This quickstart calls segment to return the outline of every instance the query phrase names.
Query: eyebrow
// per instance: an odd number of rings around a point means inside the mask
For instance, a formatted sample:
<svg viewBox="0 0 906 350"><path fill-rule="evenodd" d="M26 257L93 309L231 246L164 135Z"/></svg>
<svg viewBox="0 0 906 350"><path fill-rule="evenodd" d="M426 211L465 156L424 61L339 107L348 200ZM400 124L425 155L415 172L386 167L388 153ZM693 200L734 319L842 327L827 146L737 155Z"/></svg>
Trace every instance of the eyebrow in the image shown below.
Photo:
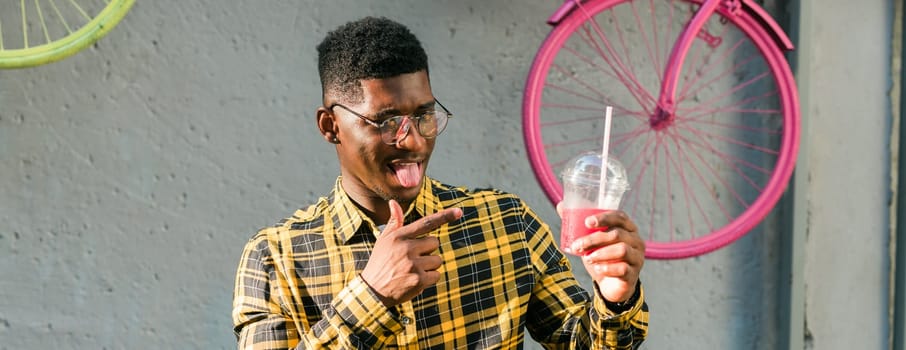
<svg viewBox="0 0 906 350"><path fill-rule="evenodd" d="M395 116L402 115L401 111L397 109L393 108L389 108L380 111L374 114L374 120L379 122L391 117ZM416 112L432 109L436 104L435 100L432 99L432 101L421 105L416 108Z"/></svg>

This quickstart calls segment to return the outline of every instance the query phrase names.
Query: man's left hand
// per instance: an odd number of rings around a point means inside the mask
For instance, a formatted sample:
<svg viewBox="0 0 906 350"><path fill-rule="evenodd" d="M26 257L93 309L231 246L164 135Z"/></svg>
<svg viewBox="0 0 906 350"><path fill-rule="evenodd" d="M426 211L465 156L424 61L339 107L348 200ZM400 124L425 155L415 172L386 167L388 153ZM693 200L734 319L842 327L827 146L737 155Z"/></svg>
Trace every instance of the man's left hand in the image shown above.
<svg viewBox="0 0 906 350"><path fill-rule="evenodd" d="M573 251L581 255L584 266L598 286L603 297L609 302L623 302L631 298L635 291L645 257L645 244L638 233L638 228L625 212L618 210L599 213L586 219L585 223L588 228L597 228L601 230L575 240L572 246Z"/></svg>

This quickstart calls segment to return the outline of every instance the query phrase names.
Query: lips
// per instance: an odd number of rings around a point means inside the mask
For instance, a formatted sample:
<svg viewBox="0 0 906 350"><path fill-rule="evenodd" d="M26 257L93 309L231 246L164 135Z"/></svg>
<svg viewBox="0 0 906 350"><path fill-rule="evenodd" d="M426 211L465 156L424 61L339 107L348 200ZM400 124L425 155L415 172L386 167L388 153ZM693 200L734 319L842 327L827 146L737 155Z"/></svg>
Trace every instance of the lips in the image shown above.
<svg viewBox="0 0 906 350"><path fill-rule="evenodd" d="M409 188L418 186L422 176L420 166L421 162L396 162L389 165L390 169L392 170L398 181L403 186Z"/></svg>

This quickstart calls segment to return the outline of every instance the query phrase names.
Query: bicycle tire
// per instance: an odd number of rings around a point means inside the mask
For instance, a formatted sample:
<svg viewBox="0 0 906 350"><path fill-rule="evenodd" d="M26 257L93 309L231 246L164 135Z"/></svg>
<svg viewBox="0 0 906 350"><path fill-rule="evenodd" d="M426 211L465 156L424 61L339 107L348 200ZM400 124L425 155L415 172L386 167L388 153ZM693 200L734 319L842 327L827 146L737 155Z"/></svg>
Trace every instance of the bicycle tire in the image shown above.
<svg viewBox="0 0 906 350"><path fill-rule="evenodd" d="M24 35L24 39L14 48L4 48L9 46L3 44L2 26L0 26L0 69L10 69L32 67L50 63L64 59L88 47L103 37L119 23L131 8L136 0L111 0L102 6L97 6L98 11L92 16L83 9L74 1L69 2L87 19L74 30L66 21L65 14L61 14L56 2L52 1L42 4L35 0L33 7L27 9L24 0L21 4L22 17L21 21L22 31L18 33ZM36 33L43 34L44 42L36 46L29 45L28 38L29 27L38 27L42 27L42 31ZM51 37L45 21L45 13L48 18L53 17L61 20L57 33L66 33L57 37ZM26 14L28 10L34 11L38 19L27 19Z"/></svg>
<svg viewBox="0 0 906 350"><path fill-rule="evenodd" d="M632 189L621 206L636 221L646 241L646 256L655 259L679 259L705 254L734 242L760 223L780 198L794 169L799 137L799 110L794 79L785 58L768 30L751 14L719 6L695 41L682 67L675 121L656 125L652 113L673 42L702 0L595 0L582 3L553 28L537 52L527 79L523 99L523 131L527 151L536 179L553 204L562 199L562 188L556 174L563 161L584 151L601 149L603 113L606 104L615 106L610 153L628 167ZM641 21L639 8L649 4L649 18ZM620 21L635 22L633 31L623 31ZM703 207L698 195L713 202ZM716 105L725 98L736 105ZM713 77L715 67L724 68L720 75ZM740 62L736 57L748 53L752 54ZM718 48L733 49L716 55ZM695 116L698 106L706 111ZM638 40L625 40L632 35Z"/></svg>

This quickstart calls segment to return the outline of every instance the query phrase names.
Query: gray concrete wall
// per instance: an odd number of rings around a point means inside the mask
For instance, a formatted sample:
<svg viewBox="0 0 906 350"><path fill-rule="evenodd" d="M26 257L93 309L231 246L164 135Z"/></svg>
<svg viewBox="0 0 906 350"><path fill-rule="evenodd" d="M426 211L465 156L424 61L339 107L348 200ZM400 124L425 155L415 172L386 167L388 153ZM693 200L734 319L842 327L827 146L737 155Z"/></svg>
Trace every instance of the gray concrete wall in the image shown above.
<svg viewBox="0 0 906 350"><path fill-rule="evenodd" d="M147 349L234 348L229 315L234 272L243 243L259 228L271 224L328 191L337 173L334 151L318 137L313 112L320 102L314 48L329 28L364 15L387 15L409 25L428 47L434 92L457 116L438 143L429 174L448 182L474 187L492 186L520 194L559 231L559 220L533 178L522 143L520 113L522 85L535 50L549 30L544 21L560 2L543 0L509 1L280 1L246 2L156 0L139 2L121 25L95 47L58 63L24 70L0 72L0 348ZM811 183L807 190L810 228L807 251L807 323L815 349L884 348L886 307L888 165L889 1L855 2L832 0L815 15L814 102L802 110L811 121L808 140ZM786 310L778 310L779 231L774 215L758 229L725 249L695 259L647 262L643 277L652 310L649 349L774 349L779 335L778 322ZM0 12L10 11L17 2L0 3Z"/></svg>
<svg viewBox="0 0 906 350"><path fill-rule="evenodd" d="M807 65L809 72L810 102L801 109L808 120L807 138L808 176L811 180L804 192L809 199L807 216L809 224L805 263L807 346L816 349L886 349L888 345L889 228L890 184L890 141L891 119L890 106L893 3L888 1L849 2L838 0L812 5L812 27L802 29L811 39L813 59Z"/></svg>

